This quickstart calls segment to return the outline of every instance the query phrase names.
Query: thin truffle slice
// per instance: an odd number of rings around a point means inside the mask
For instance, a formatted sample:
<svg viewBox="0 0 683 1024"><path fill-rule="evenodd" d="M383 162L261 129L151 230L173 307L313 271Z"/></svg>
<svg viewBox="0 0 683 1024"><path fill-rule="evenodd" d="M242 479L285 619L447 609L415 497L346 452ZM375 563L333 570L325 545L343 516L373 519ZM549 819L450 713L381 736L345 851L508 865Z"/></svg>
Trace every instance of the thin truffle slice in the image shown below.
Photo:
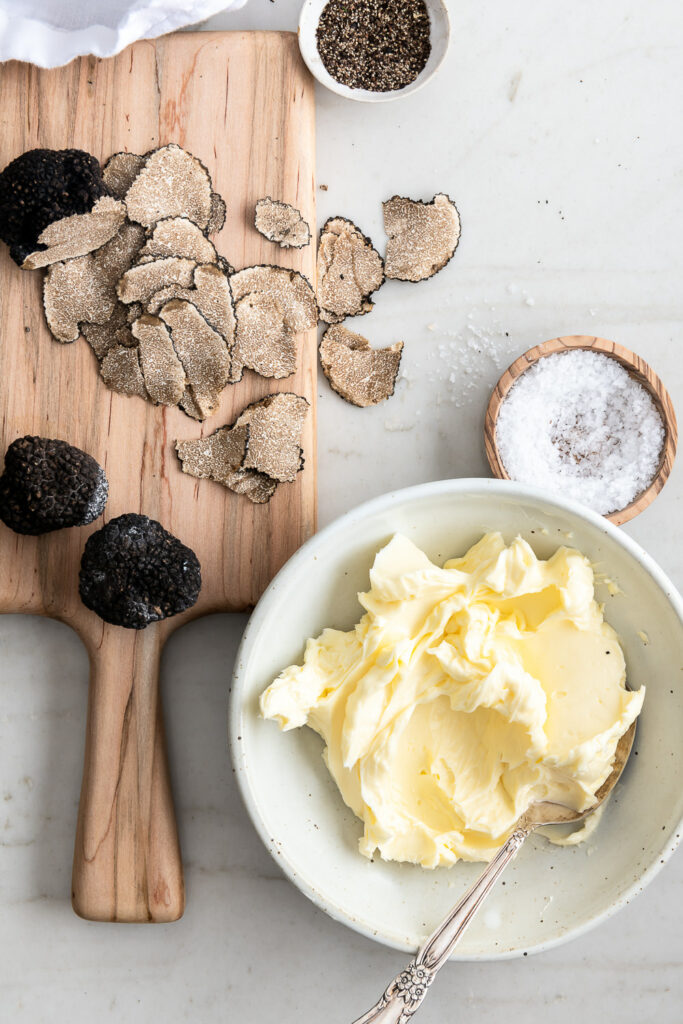
<svg viewBox="0 0 683 1024"><path fill-rule="evenodd" d="M68 527L87 525L100 516L106 505L108 493L108 483L103 469L89 454L61 440L30 436L17 438L9 447L5 456L5 468L0 480L0 519L15 532L26 535L38 535Z"/></svg>
<svg viewBox="0 0 683 1024"><path fill-rule="evenodd" d="M364 337L350 331L342 325L331 325L324 334L319 350L323 370L332 388L345 400L359 407L366 407L375 405L393 395L400 365L403 342L399 342L387 348L375 350Z"/></svg>
<svg viewBox="0 0 683 1024"><path fill-rule="evenodd" d="M272 298L282 311L285 323L295 333L316 327L318 310L313 289L305 277L296 271L285 268L264 265L248 267L233 274L229 280L235 304L249 293L260 292Z"/></svg>
<svg viewBox="0 0 683 1024"><path fill-rule="evenodd" d="M141 251L141 257L151 256L155 258L171 256L189 258L200 264L212 264L217 262L216 249L198 226L186 217L174 217L158 221Z"/></svg>
<svg viewBox="0 0 683 1024"><path fill-rule="evenodd" d="M206 229L207 234L214 234L220 232L224 226L226 217L226 204L222 197L217 192L212 192L211 197L210 210L208 223Z"/></svg>
<svg viewBox="0 0 683 1024"><path fill-rule="evenodd" d="M51 265L44 278L43 297L46 319L51 332L58 341L65 343L75 341L79 336L82 323L109 324L118 304L115 285L119 278L131 265L144 239L143 228L126 222L112 239L94 253Z"/></svg>
<svg viewBox="0 0 683 1024"><path fill-rule="evenodd" d="M124 199L128 190L144 165L146 157L126 152L120 152L112 155L106 163L103 169L103 180L112 196L117 199Z"/></svg>
<svg viewBox="0 0 683 1024"><path fill-rule="evenodd" d="M195 306L186 301L173 299L161 308L159 316L169 328L174 348L187 377L187 386L191 399L186 405L181 398L181 405L190 416L198 410L202 419L212 414L217 408L220 394L228 382L230 369L230 357L224 338L210 326Z"/></svg>
<svg viewBox="0 0 683 1024"><path fill-rule="evenodd" d="M138 349L117 345L108 351L101 362L100 373L103 380L109 389L126 395L131 395L148 398L140 366Z"/></svg>
<svg viewBox="0 0 683 1024"><path fill-rule="evenodd" d="M289 204L267 197L257 201L255 209L255 229L269 240L277 243L284 248L302 248L308 245L311 239L310 227L298 210Z"/></svg>
<svg viewBox="0 0 683 1024"><path fill-rule="evenodd" d="M48 225L74 214L84 214L92 209L97 199L107 193L99 162L89 153L75 149L64 150L34 149L22 154L5 167L0 176L0 237L9 246L12 259L21 266L26 258L39 247L38 237Z"/></svg>
<svg viewBox="0 0 683 1024"><path fill-rule="evenodd" d="M170 285L178 285L182 287L188 287L192 284L195 261L185 258L174 257L152 258L147 259L143 259L123 274L117 285L117 293L120 300L127 304L134 302L147 303L156 292Z"/></svg>
<svg viewBox="0 0 683 1024"><path fill-rule="evenodd" d="M107 622L127 628L141 629L150 624L186 610L196 603L201 587L201 568L195 553L166 530L156 521L140 514L126 514L112 520L89 537L82 557L79 576L79 591L83 603Z"/></svg>
<svg viewBox="0 0 683 1024"><path fill-rule="evenodd" d="M176 448L183 472L198 478L208 478L250 499L253 503L262 504L269 501L276 489L277 482L264 474L251 469L241 468L246 454L250 427L246 424L218 428L210 437L184 441L176 441Z"/></svg>
<svg viewBox="0 0 683 1024"><path fill-rule="evenodd" d="M374 307L370 297L384 282L384 270L383 261L371 242L352 222L337 216L327 221L321 232L317 257L318 297L321 319L329 323L341 322L345 317L365 314Z"/></svg>
<svg viewBox="0 0 683 1024"><path fill-rule="evenodd" d="M48 266L59 261L73 259L97 250L115 236L126 219L126 208L123 203L108 196L104 196L97 200L90 212L65 217L48 225L40 235L38 241L40 248L28 255L22 264L23 269L33 270Z"/></svg>
<svg viewBox="0 0 683 1024"><path fill-rule="evenodd" d="M245 296L237 302L235 309L237 323L231 367L231 378L233 382L241 378L244 367L248 367L262 376L277 379L288 377L296 371L297 353L292 330L286 323L282 312L275 299L262 292L254 292Z"/></svg>
<svg viewBox="0 0 683 1024"><path fill-rule="evenodd" d="M249 434L247 450L243 465L243 469L253 469L281 482L291 482L302 468L304 463L301 445L301 435L309 404L305 398L292 393L276 393L248 406L236 421L235 426L249 425Z"/></svg>
<svg viewBox="0 0 683 1024"><path fill-rule="evenodd" d="M384 222L388 240L385 258L385 270L387 278L415 282L430 278L444 267L453 256L459 242L461 226L458 210L447 194L437 194L431 202L426 203L397 196L383 203Z"/></svg>
<svg viewBox="0 0 683 1024"><path fill-rule="evenodd" d="M176 448L183 472L197 478L208 478L227 486L227 481L232 474L241 468L246 453L249 430L247 425L229 427L221 427L207 437L185 441L176 441Z"/></svg>
<svg viewBox="0 0 683 1024"><path fill-rule="evenodd" d="M145 163L125 195L129 219L150 227L166 217L187 217L204 231L208 226L212 205L211 179L207 170L198 159L174 143L150 152Z"/></svg>
<svg viewBox="0 0 683 1024"><path fill-rule="evenodd" d="M157 316L160 310L171 298L183 299L193 303L212 328L222 335L230 351L234 342L236 322L235 312L228 278L221 268L209 264L197 266L194 271L193 280L194 288L184 288L177 285L172 285L162 289L153 295L147 304L147 312Z"/></svg>
<svg viewBox="0 0 683 1024"><path fill-rule="evenodd" d="M139 360L145 387L150 399L155 403L170 406L177 405L183 396L186 385L186 375L174 349L167 327L160 319L144 314L131 325L131 334L139 343Z"/></svg>

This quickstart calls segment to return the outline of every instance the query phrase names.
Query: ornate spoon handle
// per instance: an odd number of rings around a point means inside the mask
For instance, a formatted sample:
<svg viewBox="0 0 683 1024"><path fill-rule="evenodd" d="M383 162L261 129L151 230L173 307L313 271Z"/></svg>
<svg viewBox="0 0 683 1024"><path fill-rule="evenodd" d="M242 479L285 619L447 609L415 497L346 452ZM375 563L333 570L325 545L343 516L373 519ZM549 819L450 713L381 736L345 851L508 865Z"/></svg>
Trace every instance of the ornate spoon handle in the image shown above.
<svg viewBox="0 0 683 1024"><path fill-rule="evenodd" d="M534 826L526 824L517 828L449 915L420 948L415 958L391 982L379 1000L371 1009L356 1020L353 1024L406 1024L419 1007L436 975L448 958L478 909L507 865L515 856Z"/></svg>

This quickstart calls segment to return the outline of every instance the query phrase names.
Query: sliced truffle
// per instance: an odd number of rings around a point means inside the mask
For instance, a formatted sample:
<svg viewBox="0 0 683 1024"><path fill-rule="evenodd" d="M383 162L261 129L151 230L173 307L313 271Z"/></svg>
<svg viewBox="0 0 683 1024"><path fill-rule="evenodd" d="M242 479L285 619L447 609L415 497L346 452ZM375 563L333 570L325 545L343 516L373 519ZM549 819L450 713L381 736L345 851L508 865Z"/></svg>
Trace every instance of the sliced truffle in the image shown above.
<svg viewBox="0 0 683 1024"><path fill-rule="evenodd" d="M199 160L174 143L150 152L145 163L125 195L129 219L150 227L166 217L187 217L205 231L208 225L212 206L211 180L207 170Z"/></svg>
<svg viewBox="0 0 683 1024"><path fill-rule="evenodd" d="M234 342L236 320L231 291L227 276L219 267L211 265L199 265L194 271L192 288L184 288L177 285L169 286L154 294L147 304L147 311L155 316L169 300L176 298L192 302L214 330L218 331L223 337L230 351Z"/></svg>
<svg viewBox="0 0 683 1024"><path fill-rule="evenodd" d="M111 195L118 199L124 199L128 190L145 163L146 157L126 152L120 152L112 155L106 163L103 169L103 180Z"/></svg>
<svg viewBox="0 0 683 1024"><path fill-rule="evenodd" d="M214 264L217 259L216 249L197 225L186 217L173 217L159 221L152 230L146 243L141 251L141 257L151 256L155 259L170 256L189 258L200 264Z"/></svg>
<svg viewBox="0 0 683 1024"><path fill-rule="evenodd" d="M83 603L107 622L127 628L138 629L191 608L196 603L201 587L201 571L199 562L194 552L161 526L158 522L143 515L130 513L115 518L88 538L81 561L79 580L79 591Z"/></svg>
<svg viewBox="0 0 683 1024"><path fill-rule="evenodd" d="M210 326L195 306L186 301L174 299L164 305L159 312L159 316L170 329L173 346L185 372L191 401L186 403L181 398L181 405L190 416L199 411L202 419L212 414L217 409L220 394L228 382L230 369L230 357L224 338Z"/></svg>
<svg viewBox="0 0 683 1024"><path fill-rule="evenodd" d="M292 334L314 327L317 323L317 304L313 290L305 277L293 270L269 266L255 266L246 268L232 275L230 281L237 319L234 348L232 355L231 381L235 382L241 379L243 368L248 366L265 376L283 377L294 371L296 354ZM265 331L264 337L259 337L259 330ZM240 325L239 309L243 311ZM248 296L250 301L241 303Z"/></svg>
<svg viewBox="0 0 683 1024"><path fill-rule="evenodd" d="M139 342L139 360L145 387L150 399L155 403L169 406L177 405L185 392L186 378L183 368L174 349L168 329L161 319L144 314L131 325L132 336Z"/></svg>
<svg viewBox="0 0 683 1024"><path fill-rule="evenodd" d="M147 398L146 391L139 361L138 349L124 346L119 344L111 348L101 361L100 374L107 387L112 390L127 395L132 395Z"/></svg>
<svg viewBox="0 0 683 1024"><path fill-rule="evenodd" d="M297 353L292 330L287 324L283 313L276 300L262 292L253 292L238 301L235 308L237 322L231 367L231 380L235 382L241 378L245 366L265 377L280 379L292 375L296 370Z"/></svg>
<svg viewBox="0 0 683 1024"><path fill-rule="evenodd" d="M383 203L384 222L388 240L385 258L385 270L387 278L415 282L429 278L442 269L452 257L458 245L461 227L458 211L452 200L445 194L437 194L431 202L426 203L397 196Z"/></svg>
<svg viewBox="0 0 683 1024"><path fill-rule="evenodd" d="M301 433L309 405L307 399L292 393L276 393L252 404L245 409L235 422L236 426L249 425L248 443L243 468L256 470L280 482L288 482L294 480L304 463L301 445Z"/></svg>
<svg viewBox="0 0 683 1024"><path fill-rule="evenodd" d="M40 248L28 255L22 264L23 269L33 270L48 266L62 260L71 260L97 250L115 236L126 220L126 209L123 203L108 196L104 196L97 200L92 209L88 213L70 215L48 225L40 235L38 241Z"/></svg>
<svg viewBox="0 0 683 1024"><path fill-rule="evenodd" d="M48 225L75 214L85 214L91 210L99 198L107 193L99 162L89 153L75 149L64 150L34 149L22 154L5 167L0 176L0 237L10 248L10 255L17 264L22 265L26 257L40 248L38 238Z"/></svg>
<svg viewBox="0 0 683 1024"><path fill-rule="evenodd" d="M255 209L255 229L270 241L278 243L282 248L302 248L310 244L311 234L310 227L298 210L289 204L267 197L257 201Z"/></svg>
<svg viewBox="0 0 683 1024"><path fill-rule="evenodd" d="M13 441L5 454L5 468L0 480L0 519L15 532L27 535L38 535L67 527L87 525L100 516L104 510L108 494L108 483L103 469L90 455L62 440L26 436Z"/></svg>
<svg viewBox="0 0 683 1024"><path fill-rule="evenodd" d="M370 297L384 282L384 270L383 261L371 242L351 221L338 217L327 221L321 232L317 257L318 299L321 319L329 323L338 323L348 316L363 315L374 307Z"/></svg>
<svg viewBox="0 0 683 1024"><path fill-rule="evenodd" d="M145 257L123 274L117 285L117 294L121 301L127 304L134 302L147 303L156 292L170 285L177 285L188 288L192 284L195 261L185 258L174 257L150 258L145 261Z"/></svg>
<svg viewBox="0 0 683 1024"><path fill-rule="evenodd" d="M94 253L70 260L53 264L46 273L43 286L43 300L48 327L55 338L64 343L76 341L80 334L82 323L110 325L118 303L116 292L116 281L130 267L144 239L143 228L126 222L114 237Z"/></svg>
<svg viewBox="0 0 683 1024"><path fill-rule="evenodd" d="M248 498L254 503L261 504L269 501L276 489L277 482L264 474L254 470L241 468L246 454L250 426L244 424L220 428L208 437L175 443L183 472L198 478L208 478Z"/></svg>
<svg viewBox="0 0 683 1024"><path fill-rule="evenodd" d="M183 472L197 478L208 478L226 485L229 477L242 467L246 452L249 429L247 425L219 428L207 437L185 441L176 441L176 448Z"/></svg>
<svg viewBox="0 0 683 1024"><path fill-rule="evenodd" d="M318 310L313 290L305 277L296 271L285 268L269 266L252 266L235 273L230 277L230 282L233 298L236 303L246 295L255 292L263 293L273 299L282 311L287 325L295 333L316 327Z"/></svg>
<svg viewBox="0 0 683 1024"><path fill-rule="evenodd" d="M104 324L86 322L81 324L81 331L93 350L98 360L102 360L107 353L114 347L121 345L125 347L130 347L136 344L131 334L126 315L127 307L118 301L111 316Z"/></svg>
<svg viewBox="0 0 683 1024"><path fill-rule="evenodd" d="M322 368L332 388L345 400L359 407L366 407L375 405L393 395L400 366L403 341L382 349L372 349L366 338L350 331L342 325L331 325L324 335L319 348Z"/></svg>
<svg viewBox="0 0 683 1024"><path fill-rule="evenodd" d="M224 226L226 217L226 204L222 197L217 192L211 192L211 198L209 220L206 229L207 234L214 234L220 232Z"/></svg>

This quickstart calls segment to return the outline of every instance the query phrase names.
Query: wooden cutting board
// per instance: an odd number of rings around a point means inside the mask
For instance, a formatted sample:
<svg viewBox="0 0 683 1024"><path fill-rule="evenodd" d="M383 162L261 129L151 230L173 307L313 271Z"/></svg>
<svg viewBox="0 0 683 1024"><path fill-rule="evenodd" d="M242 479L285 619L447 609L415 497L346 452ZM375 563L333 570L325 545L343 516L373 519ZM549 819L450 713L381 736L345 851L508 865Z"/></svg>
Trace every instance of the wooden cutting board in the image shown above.
<svg viewBox="0 0 683 1024"><path fill-rule="evenodd" d="M279 567L314 532L316 515L316 332L299 336L300 355L297 375L276 383L247 372L242 382L224 391L219 412L202 426L181 412L110 392L100 380L96 360L85 339L64 347L50 338L42 315L42 273L21 271L0 245L0 459L13 439L28 433L61 438L90 452L105 468L111 488L104 521L126 512L140 512L156 519L197 553L202 567L202 589L197 605L189 612L138 632L108 625L80 604L77 573L85 541L102 520L86 528L60 531L38 538L20 537L0 523L0 611L48 615L72 625L88 648L91 666L85 762L74 862L73 907L82 917L110 921L172 921L183 914L184 886L167 766L158 683L160 651L169 634L189 619L212 612L245 610L254 604ZM296 268L314 281L314 244L300 251L280 249L253 229L254 203L266 194L292 203L315 226L313 86L292 33L183 33L135 44L113 59L84 58L50 72L13 61L0 66L0 168L26 149L41 147L86 149L103 161L120 149L140 153L172 141L203 160L228 207L225 227L213 241L236 268L269 262ZM233 420L246 404L276 390L295 391L311 402L303 439L306 467L294 483L279 486L269 505L256 506L214 483L181 474L173 441L197 437Z"/></svg>

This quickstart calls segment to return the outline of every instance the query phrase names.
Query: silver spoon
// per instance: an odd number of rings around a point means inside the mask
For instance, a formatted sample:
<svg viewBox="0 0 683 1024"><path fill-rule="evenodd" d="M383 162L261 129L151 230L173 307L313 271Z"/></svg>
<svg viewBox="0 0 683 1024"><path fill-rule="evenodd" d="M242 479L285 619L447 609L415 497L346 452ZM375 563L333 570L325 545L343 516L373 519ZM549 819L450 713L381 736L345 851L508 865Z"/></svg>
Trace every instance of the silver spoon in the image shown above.
<svg viewBox="0 0 683 1024"><path fill-rule="evenodd" d="M437 973L447 960L477 911L506 866L515 856L528 836L539 826L577 821L594 810L606 799L618 780L631 752L636 726L635 721L618 742L610 775L597 792L597 803L588 811L581 813L556 803L540 802L532 805L518 821L513 832L481 875L451 912L419 949L413 960L390 983L376 1004L368 1011L356 1020L353 1024L405 1024L418 1009Z"/></svg>

